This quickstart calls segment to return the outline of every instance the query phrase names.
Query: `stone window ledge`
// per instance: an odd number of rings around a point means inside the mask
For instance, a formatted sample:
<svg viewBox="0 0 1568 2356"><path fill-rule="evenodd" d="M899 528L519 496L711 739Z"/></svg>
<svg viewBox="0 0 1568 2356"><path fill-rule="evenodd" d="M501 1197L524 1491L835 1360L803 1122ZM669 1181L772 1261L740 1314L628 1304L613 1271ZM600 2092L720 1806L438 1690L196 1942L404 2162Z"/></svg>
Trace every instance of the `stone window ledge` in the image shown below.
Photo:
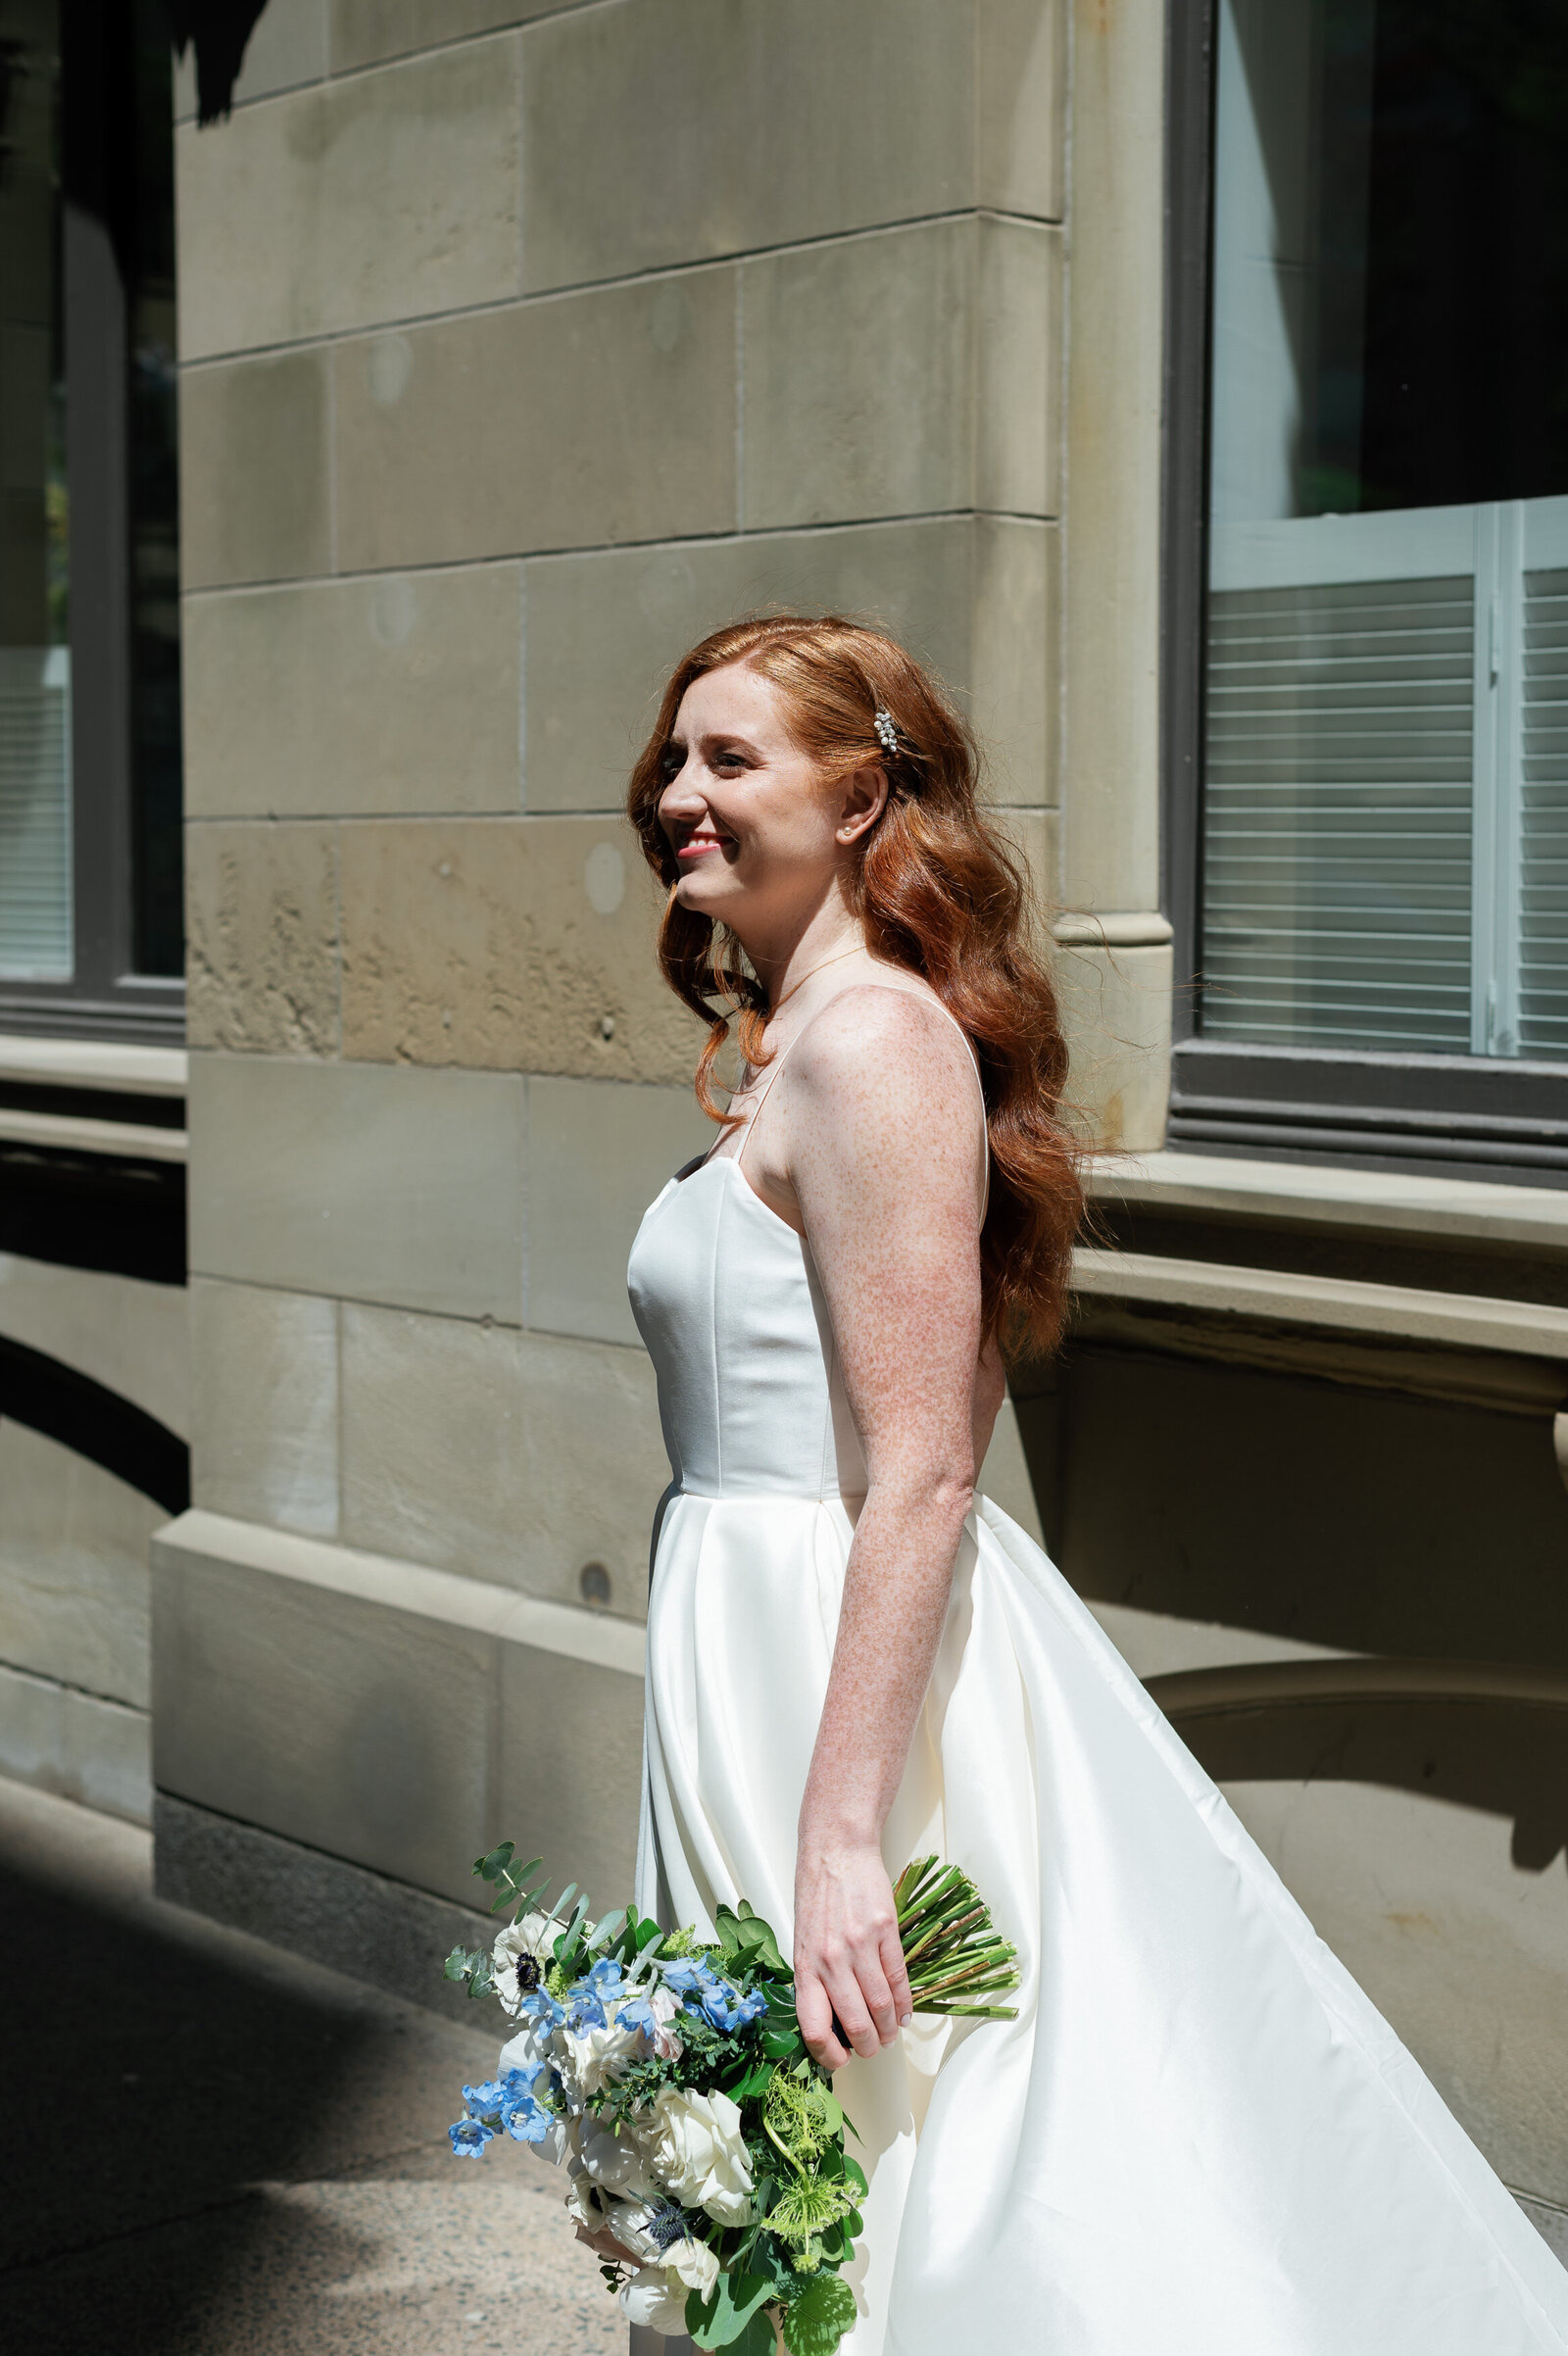
<svg viewBox="0 0 1568 2356"><path fill-rule="evenodd" d="M1105 1156L1091 1164L1088 1181L1091 1199L1104 1205L1311 1230L1396 1236L1568 1256L1568 1189L1560 1193L1528 1186L1385 1172L1331 1164L1294 1163L1169 1150L1139 1156Z"/></svg>

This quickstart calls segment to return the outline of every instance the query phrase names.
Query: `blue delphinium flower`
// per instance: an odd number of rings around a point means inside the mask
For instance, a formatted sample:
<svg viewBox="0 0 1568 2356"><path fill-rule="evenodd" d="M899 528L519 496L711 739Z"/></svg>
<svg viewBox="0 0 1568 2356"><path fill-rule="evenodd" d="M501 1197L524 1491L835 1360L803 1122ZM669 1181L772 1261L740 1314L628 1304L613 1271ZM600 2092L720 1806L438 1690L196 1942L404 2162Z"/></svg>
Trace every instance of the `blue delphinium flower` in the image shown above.
<svg viewBox="0 0 1568 2356"><path fill-rule="evenodd" d="M653 2041L657 2035L659 2023L649 1996L640 1992L631 1996L615 2015L616 2025L629 2033L641 2033Z"/></svg>
<svg viewBox="0 0 1568 2356"><path fill-rule="evenodd" d="M700 2008L713 2027L729 2032L741 2030L766 2010L766 1999L757 1991L746 1993L723 1978L713 1974L699 1993Z"/></svg>
<svg viewBox="0 0 1568 2356"><path fill-rule="evenodd" d="M716 1972L705 1957L676 1958L662 1968L665 1985L682 1996L687 2009L700 2012L716 2028L730 2032L743 2027L765 2011L765 1999L759 1993L744 1994L734 1984Z"/></svg>
<svg viewBox="0 0 1568 2356"><path fill-rule="evenodd" d="M465 2086L463 2090L466 2109L471 2119L484 2122L493 2128L499 2121L507 2090L504 2081L487 2081L476 2086Z"/></svg>
<svg viewBox="0 0 1568 2356"><path fill-rule="evenodd" d="M599 1994L585 1983L579 1982L568 1990L564 2021L569 2034L580 2036L590 2030L607 2026L607 2016Z"/></svg>
<svg viewBox="0 0 1568 2356"><path fill-rule="evenodd" d="M518 2008L518 2016L529 2020L534 2026L541 2042L546 2041L552 2033L566 2021L565 2009L542 1988L532 1991L523 1998Z"/></svg>
<svg viewBox="0 0 1568 2356"><path fill-rule="evenodd" d="M471 2117L466 2117L450 2127L448 2132L455 2156L481 2156L485 2147L493 2137L493 2131L481 2122Z"/></svg>
<svg viewBox="0 0 1568 2356"><path fill-rule="evenodd" d="M554 2123L555 2113L534 2095L533 2088L538 2073L526 2075L519 2070L508 2074L501 2111L505 2132L514 2140L535 2144L544 2140Z"/></svg>

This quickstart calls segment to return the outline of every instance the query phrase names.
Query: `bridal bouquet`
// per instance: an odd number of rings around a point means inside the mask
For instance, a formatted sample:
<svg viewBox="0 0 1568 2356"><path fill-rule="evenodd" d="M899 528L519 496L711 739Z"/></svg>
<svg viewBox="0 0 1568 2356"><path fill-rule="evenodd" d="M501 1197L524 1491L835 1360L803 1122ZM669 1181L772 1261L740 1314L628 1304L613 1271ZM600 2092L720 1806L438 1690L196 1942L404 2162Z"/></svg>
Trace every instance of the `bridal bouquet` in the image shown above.
<svg viewBox="0 0 1568 2356"><path fill-rule="evenodd" d="M867 2179L846 2148L847 2122L825 2071L809 2056L796 2019L794 1980L770 1927L746 1904L718 1908L716 1940L700 1942L689 1930L667 1935L627 1907L590 1926L588 1902L569 1885L546 1911L540 1860L518 1866L510 1841L476 1862L474 1872L497 1890L491 1911L511 1915L490 1949L453 1950L444 1971L475 1996L493 1993L516 2025L490 2081L464 2089L465 2116L449 2130L455 2154L477 2157L497 2135L533 2145L568 2171L567 2207L630 2322L741 2356L772 2356L779 2335L791 2356L831 2356L857 2316L854 2294L839 2273L853 2255ZM907 1866L894 1893L916 2012L1012 2019L996 1998L1018 1986L1013 1948L1000 1939L969 1879L930 1856Z"/></svg>

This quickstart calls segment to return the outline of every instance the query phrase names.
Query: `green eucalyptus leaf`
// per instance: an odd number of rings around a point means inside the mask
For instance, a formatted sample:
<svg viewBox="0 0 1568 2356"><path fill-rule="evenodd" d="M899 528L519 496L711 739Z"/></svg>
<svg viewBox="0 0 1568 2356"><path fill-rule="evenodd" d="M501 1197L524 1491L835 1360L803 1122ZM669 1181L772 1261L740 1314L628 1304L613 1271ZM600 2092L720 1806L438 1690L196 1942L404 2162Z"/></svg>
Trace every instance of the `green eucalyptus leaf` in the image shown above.
<svg viewBox="0 0 1568 2356"><path fill-rule="evenodd" d="M782 2319L783 2336L791 2356L833 2356L843 2337L856 2322L855 2295L838 2276L821 2277L798 2299L785 2308Z"/></svg>
<svg viewBox="0 0 1568 2356"><path fill-rule="evenodd" d="M774 2286L766 2278L744 2272L720 2273L712 2292L705 2299L695 2292L689 2293L685 2309L688 2331L699 2349L736 2348L742 2356L749 2356L754 2345L764 2356L773 2348L773 2331L760 2311L772 2294ZM752 2331L753 2323L762 2325L766 2337L755 2341Z"/></svg>
<svg viewBox="0 0 1568 2356"><path fill-rule="evenodd" d="M475 1875L493 1883L506 1871L515 1853L514 1844L508 1840L479 1859L475 1861L472 1870Z"/></svg>
<svg viewBox="0 0 1568 2356"><path fill-rule="evenodd" d="M863 2195L868 2193L868 2180L862 2168L854 2158L846 2153L844 2161L844 2178Z"/></svg>

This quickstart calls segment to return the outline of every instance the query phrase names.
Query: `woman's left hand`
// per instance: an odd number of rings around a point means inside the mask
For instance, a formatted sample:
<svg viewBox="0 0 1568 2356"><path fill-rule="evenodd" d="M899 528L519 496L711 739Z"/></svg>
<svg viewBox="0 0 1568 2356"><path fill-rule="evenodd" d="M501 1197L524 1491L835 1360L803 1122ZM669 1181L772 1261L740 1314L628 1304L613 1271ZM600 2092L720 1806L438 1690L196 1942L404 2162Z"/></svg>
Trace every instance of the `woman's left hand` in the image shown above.
<svg viewBox="0 0 1568 2356"><path fill-rule="evenodd" d="M868 2058L889 2044L912 2017L912 2004L898 1928L893 1890L878 1847L870 1842L820 1843L803 1830L797 1869L794 1946L797 2015L808 2049L823 2067L834 2072L849 2059L849 2049Z"/></svg>

